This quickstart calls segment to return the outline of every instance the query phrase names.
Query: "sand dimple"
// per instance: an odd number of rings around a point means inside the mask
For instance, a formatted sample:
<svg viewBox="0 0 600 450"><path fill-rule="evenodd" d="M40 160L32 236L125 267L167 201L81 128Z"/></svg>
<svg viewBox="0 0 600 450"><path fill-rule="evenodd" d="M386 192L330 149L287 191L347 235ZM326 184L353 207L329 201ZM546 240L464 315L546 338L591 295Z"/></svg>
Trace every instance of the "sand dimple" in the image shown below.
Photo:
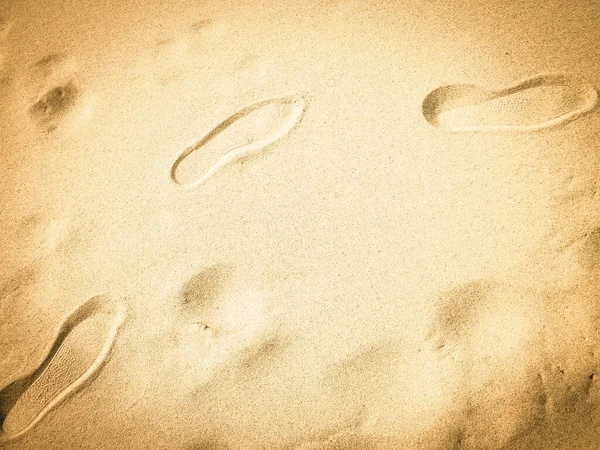
<svg viewBox="0 0 600 450"><path fill-rule="evenodd" d="M59 128L83 122L88 118L92 109L92 98L80 85L78 81L76 61L71 57L62 53L52 53L40 59L20 74L21 84L18 94L24 105L27 118L35 125L38 130L49 133Z"/></svg>
<svg viewBox="0 0 600 450"><path fill-rule="evenodd" d="M272 370L277 364L279 360L291 344L289 338L276 334L268 335L246 348L242 350L235 365L236 375L247 378L259 375Z"/></svg>
<svg viewBox="0 0 600 450"><path fill-rule="evenodd" d="M41 127L45 128L48 132L55 129L60 121L74 108L78 101L79 91L72 80L66 84L53 88L47 92L35 103L30 107L29 112L31 119Z"/></svg>
<svg viewBox="0 0 600 450"><path fill-rule="evenodd" d="M38 369L31 375L14 382L0 392L0 410L2 414L2 431L8 439L18 437L33 427L51 411L68 398L90 383L107 361L117 336L118 331L124 320L124 309L119 305L113 305L107 298L98 296L91 298L69 315L62 325L55 341L48 355Z"/></svg>
<svg viewBox="0 0 600 450"><path fill-rule="evenodd" d="M440 87L429 93L425 98L422 105L423 116L431 125L450 132L471 131L491 131L510 130L533 131L567 123L594 109L598 103L598 91L584 79L560 73L549 73L533 76L503 89L487 89L481 86L469 84L457 84Z"/></svg>
<svg viewBox="0 0 600 450"><path fill-rule="evenodd" d="M488 280L480 280L463 285L457 287L441 295L439 301L439 307L428 336L430 338L435 336L440 341L437 341L438 349L442 349L446 344L459 342L463 339L471 332L477 321L481 312L481 308L487 307L497 285L493 282Z"/></svg>
<svg viewBox="0 0 600 450"><path fill-rule="evenodd" d="M182 311L195 315L201 314L213 305L223 293L224 288L229 284L231 277L231 270L227 267L223 265L212 265L201 270L186 281L181 289L179 293L179 305Z"/></svg>
<svg viewBox="0 0 600 450"><path fill-rule="evenodd" d="M165 345L177 349L173 354L173 358L166 369L167 373L166 377L181 377L187 375L183 383L193 392L200 390L219 373L227 373L233 378L245 379L264 373L264 369L271 367L290 342L285 337L278 334L275 326L276 316L269 294L264 290L250 288L238 279L233 278L233 269L220 265L212 265L205 268L185 282L176 299L175 319L172 328L165 335Z"/></svg>
<svg viewBox="0 0 600 450"><path fill-rule="evenodd" d="M264 150L270 145L282 138L292 130L300 120L305 110L305 102L301 97L291 96L287 97L270 98L253 103L243 108L222 122L206 134L195 144L184 151L177 159L171 169L171 179L176 183L183 186L194 187L201 185L223 167L235 161Z"/></svg>

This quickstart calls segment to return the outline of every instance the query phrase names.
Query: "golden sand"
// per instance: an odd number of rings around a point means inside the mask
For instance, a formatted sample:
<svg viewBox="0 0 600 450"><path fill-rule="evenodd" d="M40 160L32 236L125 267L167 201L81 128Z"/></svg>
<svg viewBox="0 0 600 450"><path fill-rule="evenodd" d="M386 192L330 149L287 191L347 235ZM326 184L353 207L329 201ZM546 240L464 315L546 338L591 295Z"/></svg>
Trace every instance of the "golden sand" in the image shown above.
<svg viewBox="0 0 600 450"><path fill-rule="evenodd" d="M600 257L600 114L598 109L600 6L596 1L469 2L425 0L363 2L351 0L280 2L10 0L0 4L0 320L0 449L162 449L417 450L600 449L599 327Z"/></svg>

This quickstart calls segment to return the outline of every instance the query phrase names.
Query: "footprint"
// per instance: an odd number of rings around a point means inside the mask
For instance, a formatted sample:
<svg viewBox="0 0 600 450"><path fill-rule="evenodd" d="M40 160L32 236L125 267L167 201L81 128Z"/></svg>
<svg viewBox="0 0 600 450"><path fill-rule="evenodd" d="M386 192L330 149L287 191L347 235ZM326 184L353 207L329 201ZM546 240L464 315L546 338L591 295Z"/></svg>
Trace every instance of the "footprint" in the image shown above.
<svg viewBox="0 0 600 450"><path fill-rule="evenodd" d="M60 127L72 125L86 121L89 117L93 107L93 99L91 95L83 90L77 81L77 65L74 59L65 54L59 53L53 53L42 58L30 66L22 75L20 94L28 117L39 130L49 133Z"/></svg>
<svg viewBox="0 0 600 450"><path fill-rule="evenodd" d="M185 282L180 291L178 297L178 301L181 311L193 315L200 315L215 304L223 294L230 282L232 277L232 269L222 264L216 264L204 268L195 274Z"/></svg>
<svg viewBox="0 0 600 450"><path fill-rule="evenodd" d="M79 91L73 82L71 81L63 85L55 87L47 92L35 103L29 109L29 114L32 120L40 127L49 132L57 128L58 124L75 108L79 98Z"/></svg>
<svg viewBox="0 0 600 450"><path fill-rule="evenodd" d="M431 125L450 132L473 131L492 131L509 130L532 131L567 123L594 109L598 103L598 91L584 79L560 73L547 73L534 76L502 89L487 89L481 86L469 84L458 84L445 86L435 89L426 96L422 105L423 116Z"/></svg>
<svg viewBox="0 0 600 450"><path fill-rule="evenodd" d="M274 292L255 286L242 274L234 275L233 268L215 264L202 270L187 281L177 295L178 310L174 318L173 328L168 332L166 345L174 355L165 377L183 377L183 390L191 389L195 393L219 373L227 372L228 376L247 379L257 375L263 370L276 363L279 355L283 354L289 342L286 337L278 333L281 312L273 302Z"/></svg>
<svg viewBox="0 0 600 450"><path fill-rule="evenodd" d="M14 382L0 391L0 424L2 428L0 439L15 439L31 429L51 411L90 383L98 374L108 359L125 316L124 306L110 303L107 297L97 296L88 300L69 315L61 327L47 357L35 372Z"/></svg>
<svg viewBox="0 0 600 450"><path fill-rule="evenodd" d="M206 134L195 144L184 151L177 159L171 168L171 178L176 184L188 187L198 187L223 167L232 162L261 151L287 134L295 127L300 120L305 110L305 101L300 97L290 96L262 100L246 106L222 122Z"/></svg>

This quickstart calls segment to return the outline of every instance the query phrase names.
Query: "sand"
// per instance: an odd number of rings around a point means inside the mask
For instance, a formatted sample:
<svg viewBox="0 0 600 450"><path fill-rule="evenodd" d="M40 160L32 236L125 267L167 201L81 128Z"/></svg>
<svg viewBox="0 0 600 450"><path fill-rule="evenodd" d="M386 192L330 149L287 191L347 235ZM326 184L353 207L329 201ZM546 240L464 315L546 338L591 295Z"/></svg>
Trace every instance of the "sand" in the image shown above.
<svg viewBox="0 0 600 450"><path fill-rule="evenodd" d="M600 6L594 1L435 1L362 2L351 0L276 2L18 0L0 3L0 257L0 449L232 449L339 450L600 449L599 324L600 201L598 196L600 124L598 42L600 38Z"/></svg>

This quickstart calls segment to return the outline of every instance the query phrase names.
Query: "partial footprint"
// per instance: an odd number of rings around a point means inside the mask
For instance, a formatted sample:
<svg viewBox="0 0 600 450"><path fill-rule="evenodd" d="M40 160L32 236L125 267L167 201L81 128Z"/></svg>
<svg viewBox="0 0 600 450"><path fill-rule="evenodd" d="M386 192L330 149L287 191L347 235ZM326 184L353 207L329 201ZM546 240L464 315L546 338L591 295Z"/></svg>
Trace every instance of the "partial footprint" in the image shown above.
<svg viewBox="0 0 600 450"><path fill-rule="evenodd" d="M91 96L83 90L77 81L75 60L62 53L49 54L35 63L24 73L21 90L28 117L39 130L47 132L52 132L60 126L80 123L88 119L93 106L93 102Z"/></svg>
<svg viewBox="0 0 600 450"><path fill-rule="evenodd" d="M124 307L110 302L106 297L98 296L90 299L70 314L60 328L58 335L47 356L39 368L30 375L19 379L0 391L0 423L3 434L0 439L14 439L31 429L51 411L71 396L90 383L98 374L108 360L119 330L125 318Z"/></svg>
<svg viewBox="0 0 600 450"><path fill-rule="evenodd" d="M74 60L64 53L51 53L39 59L29 67L29 71L32 81L42 83L51 78L59 78L72 75L75 68L75 64Z"/></svg>
<svg viewBox="0 0 600 450"><path fill-rule="evenodd" d="M227 287L231 283L232 272L231 268L221 264L216 264L204 268L187 280L179 292L179 306L182 312L194 315L198 315L203 313L214 305L223 294Z"/></svg>
<svg viewBox="0 0 600 450"><path fill-rule="evenodd" d="M431 125L450 132L471 131L489 131L512 130L531 131L565 124L594 109L598 103L598 91L584 79L560 73L548 73L534 76L502 89L487 89L481 86L469 84L458 84L445 86L435 89L427 95L422 104L422 114Z"/></svg>
<svg viewBox="0 0 600 450"><path fill-rule="evenodd" d="M58 124L75 106L78 100L79 92L75 84L71 81L64 85L55 87L46 93L35 103L30 107L29 112L31 119L41 127L49 131L54 130Z"/></svg>
<svg viewBox="0 0 600 450"><path fill-rule="evenodd" d="M164 377L182 377L182 388L184 392L189 389L194 392L201 388L219 373L227 372L230 377L248 379L275 365L290 343L286 336L280 335L278 326L282 312L273 302L274 294L269 289L255 285L241 273L236 274L233 267L219 264L204 268L185 282L176 298L177 310L170 330L164 336L167 340L163 343L174 356L166 370Z"/></svg>
<svg viewBox="0 0 600 450"><path fill-rule="evenodd" d="M188 187L196 187L203 183L227 164L263 150L289 133L299 122L305 110L305 101L301 97L291 96L262 100L244 107L211 130L195 144L184 151L177 159L171 168L171 179L177 184Z"/></svg>

